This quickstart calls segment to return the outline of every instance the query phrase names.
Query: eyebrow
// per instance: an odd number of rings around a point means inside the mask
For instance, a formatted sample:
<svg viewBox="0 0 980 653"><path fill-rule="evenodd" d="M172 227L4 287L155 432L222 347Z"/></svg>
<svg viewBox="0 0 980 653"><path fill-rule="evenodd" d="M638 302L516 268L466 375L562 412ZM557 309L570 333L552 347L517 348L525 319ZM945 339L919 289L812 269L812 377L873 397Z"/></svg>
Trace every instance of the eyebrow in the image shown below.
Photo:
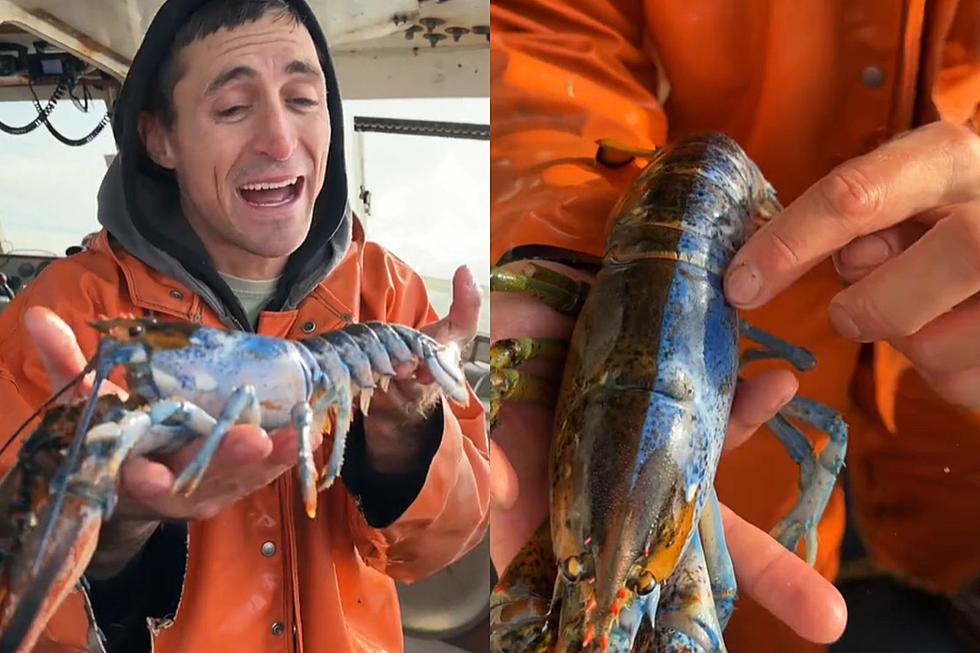
<svg viewBox="0 0 980 653"><path fill-rule="evenodd" d="M256 71L246 66L237 66L219 74L208 86L204 95L211 95L230 83L242 79L254 79L257 75Z"/></svg>
<svg viewBox="0 0 980 653"><path fill-rule="evenodd" d="M207 87L204 95L211 95L232 82L242 79L254 79L259 75L255 70L247 66L237 66L219 74ZM285 72L289 75L297 75L321 79L323 75L319 69L306 61L294 60L286 65Z"/></svg>
<svg viewBox="0 0 980 653"><path fill-rule="evenodd" d="M299 75L309 77L322 78L323 76L319 66L315 66L309 62L304 60L294 60L285 66L285 73L292 75Z"/></svg>

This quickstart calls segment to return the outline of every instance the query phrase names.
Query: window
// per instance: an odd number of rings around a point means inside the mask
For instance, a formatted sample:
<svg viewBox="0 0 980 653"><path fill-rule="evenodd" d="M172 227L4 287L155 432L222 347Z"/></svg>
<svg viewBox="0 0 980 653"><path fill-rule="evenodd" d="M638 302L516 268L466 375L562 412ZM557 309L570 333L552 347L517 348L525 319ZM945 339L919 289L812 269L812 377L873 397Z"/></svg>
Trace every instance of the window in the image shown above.
<svg viewBox="0 0 980 653"><path fill-rule="evenodd" d="M97 194L107 167L107 157L115 154L116 150L110 127L106 126L93 141L81 147L71 147L61 144L41 125L29 134L16 136L0 132L0 233L0 249L6 253L43 254L62 257L69 246L78 245L84 236L100 229L97 217ZM70 138L81 138L91 132L105 115L106 107L102 100L90 102L89 112L85 113L63 99L51 114L50 121L58 131ZM20 127L30 123L38 116L33 102L0 102L0 122L10 126ZM42 93L42 106L47 101Z"/></svg>
<svg viewBox="0 0 980 653"><path fill-rule="evenodd" d="M441 316L447 313L451 300L452 276L459 266L468 264L484 296L479 330L482 335L489 335L489 141L421 135L406 135L354 130L354 116L489 124L490 98L428 98L405 100L356 100L345 103L348 161L352 204L364 223L368 238L381 244L405 261L425 279L431 302Z"/></svg>

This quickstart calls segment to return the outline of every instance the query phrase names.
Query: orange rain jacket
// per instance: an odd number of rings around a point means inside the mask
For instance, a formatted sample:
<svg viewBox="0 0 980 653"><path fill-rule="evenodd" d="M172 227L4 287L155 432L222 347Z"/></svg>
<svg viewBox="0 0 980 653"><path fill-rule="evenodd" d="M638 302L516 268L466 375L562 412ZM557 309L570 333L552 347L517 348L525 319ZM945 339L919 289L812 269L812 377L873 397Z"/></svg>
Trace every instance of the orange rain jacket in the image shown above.
<svg viewBox="0 0 980 653"><path fill-rule="evenodd" d="M185 570L168 569L134 587L130 600L138 602L175 583L179 604L150 611L153 650L158 653L330 651L340 653L400 652L403 645L394 579L410 582L430 574L459 558L482 539L488 519L489 467L483 407L473 393L466 409L443 401L443 434L421 489L405 511L385 527L371 527L342 481L320 495L316 519L307 518L292 470L212 519L190 523ZM5 438L51 393L48 381L23 325L23 311L33 304L51 307L72 327L87 358L94 354L98 334L86 323L100 315L150 314L223 328L213 311L185 286L159 274L123 250L112 246L103 230L85 252L52 264L0 315L0 394L4 399L0 428ZM335 269L292 311L262 313L257 333L291 339L309 337L302 327L312 322L318 332L339 328L346 322L376 320L422 327L438 318L427 302L423 281L403 263L374 243L365 243L360 227L355 222L352 245ZM63 650L84 650L87 624L81 592L71 594L48 628L47 638L72 647ZM314 453L318 469L322 469L330 450L327 442ZM165 537L150 546L185 547L183 540ZM12 447L0 462L0 472L9 469L17 447ZM276 547L272 555L263 554L261 546L269 541ZM273 624L282 624L282 634L275 634Z"/></svg>
<svg viewBox="0 0 980 653"><path fill-rule="evenodd" d="M434 573L463 555L484 537L489 515L489 460L483 408L471 390L467 409L443 403L432 418L432 437L421 461L430 463L424 472L403 475L373 474L364 456L362 421L354 420L339 483L321 494L316 520L307 518L295 487L293 471L209 520L162 525L127 570L111 580L90 584L93 609L114 650L189 653L401 652L403 645L394 579L409 581ZM155 94L157 70L181 28L206 0L165 0L149 26L114 107L112 125L119 153L103 180L97 205L103 230L83 253L53 263L0 314L0 433L4 440L51 392L22 321L25 308L37 304L53 308L77 334L84 354L90 358L96 350L95 332L87 323L101 315L152 314L215 327L252 330L239 302L211 266L206 250L184 217L176 175L153 164L145 154L139 133L139 116ZM326 83L326 100L331 130L324 183L316 199L308 237L288 259L276 292L257 322L258 334L299 339L355 321L378 320L418 327L436 320L421 278L389 252L369 242L348 208L341 96L325 37L306 0L288 0L316 44ZM83 596L76 592L49 624L48 639L81 648L86 638ZM0 463L0 473L11 466L17 447L10 447ZM320 469L330 448L323 446L316 453Z"/></svg>
<svg viewBox="0 0 980 653"><path fill-rule="evenodd" d="M494 0L491 5L491 179L491 260L498 261L518 246L547 245L601 256L606 218L614 201L639 171L640 162L625 169L607 169L595 163L596 139L609 138L650 148L702 129L726 132L745 147L787 204L837 164L868 151L900 131L937 119L980 126L980 1L840 0L831 2L622 0ZM828 260L764 308L745 314L752 324L812 350L818 362L816 370L800 375L800 394L843 411L851 432L846 470L859 531L877 567L929 591L952 594L980 572L980 414L947 405L933 393L901 356L884 344L864 348L835 334L825 310L840 284ZM767 530L787 511L795 497L798 472L774 436L765 431L721 461L717 483L721 499L750 521ZM815 651L743 597L725 635L733 652ZM821 526L817 569L831 579L837 574L844 519L842 491L835 491ZM826 437L809 430L819 444Z"/></svg>

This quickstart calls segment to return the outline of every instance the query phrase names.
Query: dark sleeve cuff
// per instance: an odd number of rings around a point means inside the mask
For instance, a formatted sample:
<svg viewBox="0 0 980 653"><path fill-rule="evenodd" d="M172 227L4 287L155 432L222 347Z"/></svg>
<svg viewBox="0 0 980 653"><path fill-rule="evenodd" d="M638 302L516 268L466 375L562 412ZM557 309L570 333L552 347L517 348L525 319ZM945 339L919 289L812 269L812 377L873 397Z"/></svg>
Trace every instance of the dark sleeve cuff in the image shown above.
<svg viewBox="0 0 980 653"><path fill-rule="evenodd" d="M174 619L181 596L187 560L187 524L174 522L161 524L144 546L141 552L115 577L102 580L86 579L88 594L95 620L103 635L108 653L124 652L128 653L151 652L151 641L148 620L160 624L166 624Z"/></svg>
<svg viewBox="0 0 980 653"><path fill-rule="evenodd" d="M424 440L417 467L409 473L401 474L380 473L368 466L363 415L359 413L353 422L347 437L345 459L341 472L341 477L347 489L355 499L368 525L374 528L381 529L393 524L411 505L419 495L425 483L430 465L442 442L444 418L441 401L416 434Z"/></svg>

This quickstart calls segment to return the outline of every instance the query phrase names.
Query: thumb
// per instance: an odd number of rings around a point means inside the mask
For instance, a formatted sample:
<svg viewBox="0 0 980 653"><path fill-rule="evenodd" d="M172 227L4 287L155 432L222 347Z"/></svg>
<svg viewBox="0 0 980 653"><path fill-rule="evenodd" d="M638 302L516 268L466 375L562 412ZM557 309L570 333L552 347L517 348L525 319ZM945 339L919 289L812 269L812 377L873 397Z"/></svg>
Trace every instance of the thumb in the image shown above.
<svg viewBox="0 0 980 653"><path fill-rule="evenodd" d="M70 327L56 314L46 307L34 306L25 311L24 323L31 336L42 363L47 373L53 389L59 389L72 380L82 371L87 362Z"/></svg>
<svg viewBox="0 0 980 653"><path fill-rule="evenodd" d="M444 344L449 341L455 341L459 343L468 343L474 339L476 335L482 303L482 297L471 272L468 267L462 266L456 270L453 280L453 299L447 316L427 327L423 331Z"/></svg>
<svg viewBox="0 0 980 653"><path fill-rule="evenodd" d="M76 379L88 363L71 328L55 313L46 307L34 306L25 311L24 321L50 381L53 392L57 392ZM94 371L85 376L68 396L84 395L91 391L95 375ZM125 399L126 392L107 380L100 385L99 395L114 393Z"/></svg>

